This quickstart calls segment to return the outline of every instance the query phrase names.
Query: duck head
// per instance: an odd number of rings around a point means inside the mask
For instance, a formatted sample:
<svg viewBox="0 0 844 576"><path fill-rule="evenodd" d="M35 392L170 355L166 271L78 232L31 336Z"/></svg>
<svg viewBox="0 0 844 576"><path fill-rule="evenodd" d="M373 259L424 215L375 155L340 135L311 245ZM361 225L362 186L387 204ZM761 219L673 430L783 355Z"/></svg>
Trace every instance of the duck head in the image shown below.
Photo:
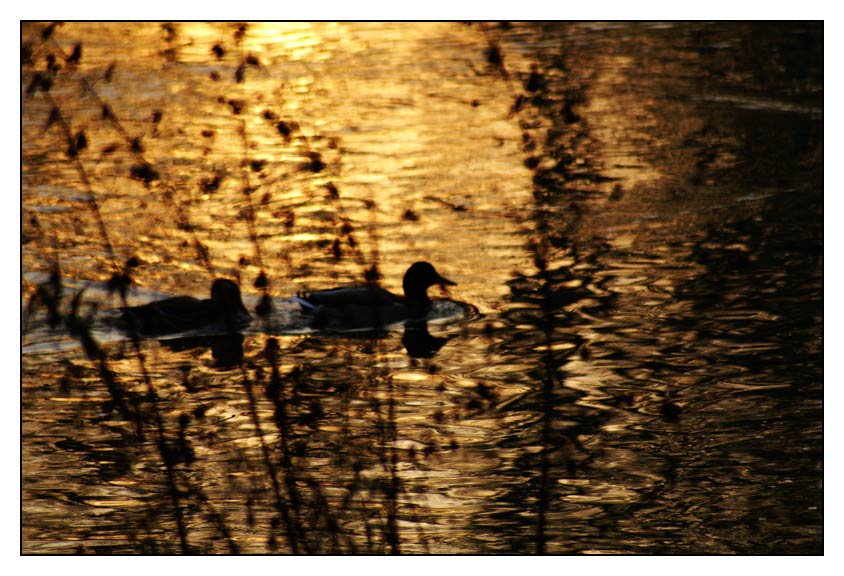
<svg viewBox="0 0 844 576"><path fill-rule="evenodd" d="M424 303L428 303L427 289L431 286L437 285L444 286L451 286L456 285L456 283L441 276L429 262L416 262L406 272L403 279L403 288L405 296L408 300L413 300Z"/></svg>
<svg viewBox="0 0 844 576"><path fill-rule="evenodd" d="M237 284L231 280L227 279L215 279L211 288L211 302L222 310L225 316L227 321L230 321L250 316L242 301L241 293Z"/></svg>

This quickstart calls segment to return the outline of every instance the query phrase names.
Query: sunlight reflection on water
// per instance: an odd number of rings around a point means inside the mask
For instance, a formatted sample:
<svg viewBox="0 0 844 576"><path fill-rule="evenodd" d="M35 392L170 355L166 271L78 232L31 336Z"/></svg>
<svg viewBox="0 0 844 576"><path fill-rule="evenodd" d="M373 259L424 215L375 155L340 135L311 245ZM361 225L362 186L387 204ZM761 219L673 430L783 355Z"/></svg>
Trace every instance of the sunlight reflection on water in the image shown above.
<svg viewBox="0 0 844 576"><path fill-rule="evenodd" d="M821 552L821 175L822 27L809 24L461 24L437 23L148 24L66 23L45 34L46 24L26 23L22 36L22 548L24 553L814 553ZM408 264L425 259L458 285L436 298L428 323L377 334L333 335L306 330L293 294L361 281L374 264L384 287L398 293ZM115 311L126 275L130 305L181 294L207 299L212 277L235 278L249 310L271 307L239 334L198 333L139 341L96 323ZM84 289L78 313L92 315L94 344L67 317L73 297Z"/></svg>

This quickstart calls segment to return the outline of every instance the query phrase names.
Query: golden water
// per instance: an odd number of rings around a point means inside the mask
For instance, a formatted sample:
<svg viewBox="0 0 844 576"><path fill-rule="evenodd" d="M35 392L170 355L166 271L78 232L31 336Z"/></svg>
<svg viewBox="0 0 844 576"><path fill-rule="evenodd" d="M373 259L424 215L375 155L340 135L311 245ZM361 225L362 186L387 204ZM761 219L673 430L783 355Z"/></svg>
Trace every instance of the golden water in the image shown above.
<svg viewBox="0 0 844 576"><path fill-rule="evenodd" d="M822 550L821 353L821 28L806 24L549 24L365 23L211 24L65 23L46 34L47 24L26 23L22 30L22 550L26 553L816 553ZM415 260L428 260L457 284L447 296L475 307L479 314L427 327L438 341L413 354L412 332L353 338L276 331L259 322L243 335L209 340L130 340L115 334L95 334L104 355L88 354L62 323L51 330L44 305L33 297L59 266L64 316L83 287L81 313L96 318L122 303L108 279L128 273L130 305L177 293L205 297L213 277L237 278L251 309L266 295L277 310L296 292L358 281L376 264L387 289L400 290L403 271ZM67 150L81 132L88 146Z"/></svg>

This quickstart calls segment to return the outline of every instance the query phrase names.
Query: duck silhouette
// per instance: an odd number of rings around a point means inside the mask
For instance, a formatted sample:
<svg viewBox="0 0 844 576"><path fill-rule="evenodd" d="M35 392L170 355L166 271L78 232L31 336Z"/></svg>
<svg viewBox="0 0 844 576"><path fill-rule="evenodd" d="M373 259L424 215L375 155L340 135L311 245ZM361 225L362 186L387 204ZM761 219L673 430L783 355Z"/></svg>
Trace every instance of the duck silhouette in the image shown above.
<svg viewBox="0 0 844 576"><path fill-rule="evenodd" d="M311 317L310 325L314 328L332 330L380 329L389 325L409 320L424 319L430 309L431 301L427 294L428 288L435 285L448 286L457 284L441 276L429 262L415 262L406 272L403 279L403 296L396 295L379 286L373 284L338 288L308 293L300 293L294 299L301 305L304 312Z"/></svg>
<svg viewBox="0 0 844 576"><path fill-rule="evenodd" d="M134 307L124 307L120 309L125 327L146 335L158 335L188 331L209 326L222 327L228 332L234 332L247 325L251 321L251 316L243 304L239 287L236 283L228 279L217 279L212 282L210 299L199 299L189 296L178 296Z"/></svg>

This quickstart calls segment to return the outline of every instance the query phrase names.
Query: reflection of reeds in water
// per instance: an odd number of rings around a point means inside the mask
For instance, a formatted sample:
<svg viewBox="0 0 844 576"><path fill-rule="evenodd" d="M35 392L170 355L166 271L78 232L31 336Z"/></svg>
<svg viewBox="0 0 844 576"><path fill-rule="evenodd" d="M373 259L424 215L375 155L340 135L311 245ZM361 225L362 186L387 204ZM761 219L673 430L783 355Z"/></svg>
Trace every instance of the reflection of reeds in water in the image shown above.
<svg viewBox="0 0 844 576"><path fill-rule="evenodd" d="M308 379L308 367L300 366L287 374L281 374L279 341L269 337L260 360L271 372L265 383L261 368L254 371L244 363L242 352L236 358L250 419L276 515L267 524L266 550L271 552L316 553L351 551L399 553L402 483L399 479L395 392L389 371L376 368L382 345L373 341L367 387L386 393L385 401L372 396L374 451L383 477L375 481L360 474L369 465L365 456L347 463L352 476L341 499L327 494L316 477L298 463L308 456L307 442L294 424L309 415L318 419L323 408L312 402L302 414L296 388ZM67 55L55 40L57 25L46 25L25 42L23 65L27 97L46 99L50 109L43 136L60 140L81 184L111 267L108 287L125 307L129 288L141 262L134 254L121 266L117 253L132 247L115 246L95 191L105 184L94 181L90 166L124 154L131 161L123 177L139 182L165 205L177 229L188 234L198 264L212 277L216 276L212 254L192 220L178 184L147 154L142 135L133 135L111 105L101 96L98 87L110 82L119 69L115 63L93 77L81 75L76 68L85 58L84 44L80 43ZM143 341L132 325L127 327L133 355L137 363L142 392L133 389L130 380L111 369L108 350L95 340L91 330L92 318L82 313L83 291L76 293L67 311L62 308L63 287L57 247L55 265L49 280L37 287L28 302L26 320L44 308L51 328L63 327L79 342L109 393L108 409L134 426L134 442L142 443L151 431L164 476L179 551L187 553L205 550L209 543L195 541L192 528L204 517L230 554L242 551L229 520L232 508L215 503L198 479L202 463L192 445L193 429L202 418L201 412L174 414L162 408ZM312 202L323 203L335 212L336 237L330 244L330 256L337 260L351 256L367 282L379 281L377 238L373 225L368 236L373 251L365 256L351 218L345 212L337 179L340 161L327 163L302 131L301 122L284 115L280 102L275 107L261 106L260 116L286 144L297 142L304 158L298 169L322 181L323 198L311 198ZM253 250L252 258L241 257L241 268L254 263L259 270L252 285L263 293L257 309L259 316L270 312L271 283L259 229L257 206L272 202L267 183L284 182L285 174L255 182L253 175L265 173L266 161L254 158L245 115L260 109L245 98L221 98L241 143L239 184L246 206L240 213ZM89 127L75 127L71 111L81 102L58 99L52 92L58 84L80 83L84 100L96 106L104 129L110 129L118 138L93 155ZM233 34L235 49L229 52L220 41L209 50L219 62L233 55L239 61L233 79L236 84L248 83L251 73L260 73L261 61L243 48L249 27L236 24ZM170 63L178 61L181 43L177 24L163 25L161 58ZM214 170L198 178L201 193L214 194L227 183L227 172ZM149 127L153 138L160 136L159 126L167 115L166 109L151 112ZM272 406L272 433L268 429L258 385L264 385L264 397ZM281 209L287 231L297 226L293 206ZM364 526L365 545L346 529L345 525ZM162 550L155 544L130 534L146 552ZM255 497L242 502L253 524ZM215 138L215 129L202 130L202 138ZM330 140L329 149L339 156L338 142ZM196 387L184 375L186 390ZM424 543L421 522L416 535ZM364 204L371 209L376 205L370 198ZM223 80L212 72L210 82ZM291 415L291 402L297 411Z"/></svg>
<svg viewBox="0 0 844 576"><path fill-rule="evenodd" d="M536 338L537 366L533 373L539 386L536 396L541 416L536 433L541 452L532 456L526 454L524 465L535 471L536 529L532 544L534 553L548 554L549 533L560 516L554 512L554 503L560 499L558 479L576 477L579 465L591 459L577 438L598 424L586 424L591 418L574 403L581 395L565 387L567 361L578 356L585 361L589 358L589 342L574 332L563 337L557 330L566 307L582 299L596 296L583 288L591 283L586 262L588 257L580 254L572 237L577 229L580 214L577 185L578 181L601 182L607 180L593 167L579 167L576 162L576 149L588 143L588 127L575 112L575 107L582 103L584 87L545 78L547 72L534 62L529 72L511 73L506 66L506 52L498 40L493 26L481 24L480 28L488 44L485 54L489 68L506 84L513 102L507 116L519 124L525 166L533 172L534 230L527 242L527 250L532 253L535 275L519 276L511 282L512 299L525 305L526 309L519 312L518 323L531 325ZM563 78L566 66L563 57L557 57L553 67L559 68ZM562 425L559 420L568 413L578 423ZM549 208L567 204L567 209L562 214ZM608 307L613 299L604 299L598 307ZM568 264L559 265L560 261L573 261L577 268ZM572 281L576 281L582 288L572 289ZM561 339L571 346L560 349Z"/></svg>

